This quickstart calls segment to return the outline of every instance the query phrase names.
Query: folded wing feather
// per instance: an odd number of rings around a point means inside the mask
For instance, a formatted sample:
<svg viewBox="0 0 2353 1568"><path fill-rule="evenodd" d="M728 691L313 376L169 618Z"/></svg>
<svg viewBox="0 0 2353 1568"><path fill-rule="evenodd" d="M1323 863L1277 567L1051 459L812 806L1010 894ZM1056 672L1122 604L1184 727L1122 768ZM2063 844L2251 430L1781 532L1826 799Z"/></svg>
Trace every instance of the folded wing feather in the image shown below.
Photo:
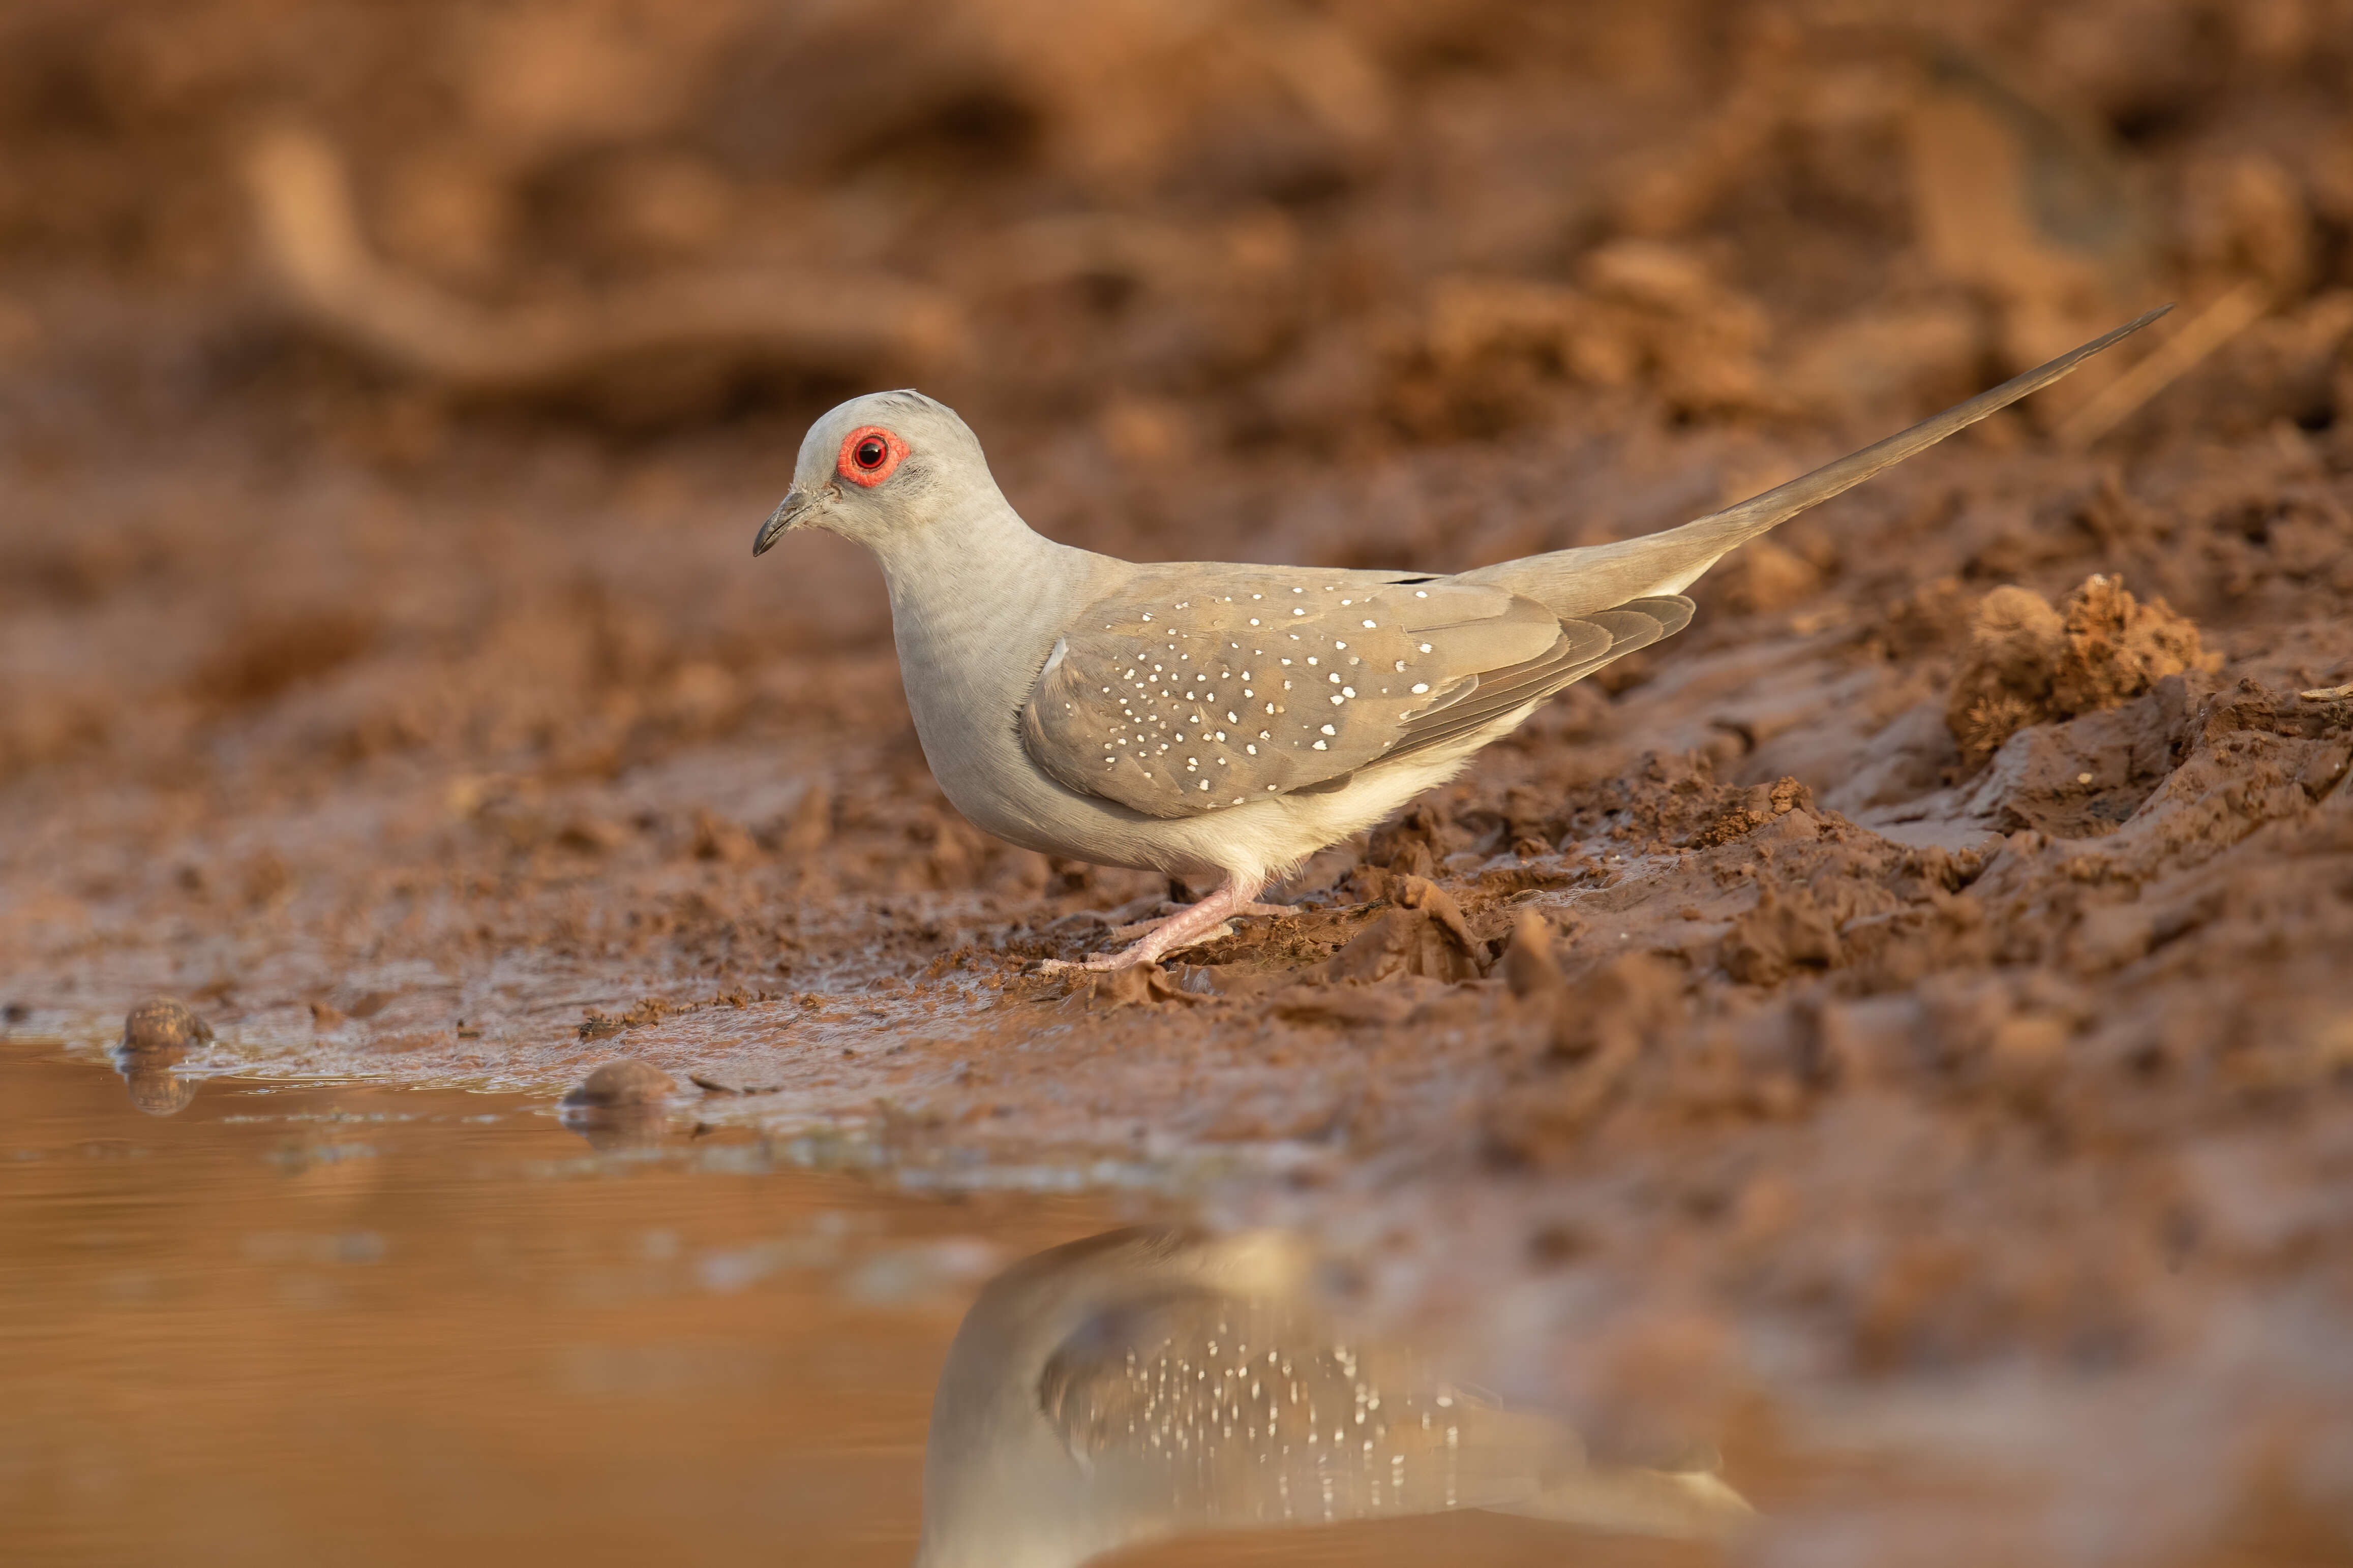
<svg viewBox="0 0 2353 1568"><path fill-rule="evenodd" d="M1483 727L1687 621L1689 602L1668 598L1566 622L1534 602L1499 588L1393 574L1184 563L1145 567L1117 594L1089 607L1054 648L1019 718L1024 744L1041 768L1065 785L1162 818L1229 809L1265 796L1314 790L1390 758L1409 754Z"/></svg>

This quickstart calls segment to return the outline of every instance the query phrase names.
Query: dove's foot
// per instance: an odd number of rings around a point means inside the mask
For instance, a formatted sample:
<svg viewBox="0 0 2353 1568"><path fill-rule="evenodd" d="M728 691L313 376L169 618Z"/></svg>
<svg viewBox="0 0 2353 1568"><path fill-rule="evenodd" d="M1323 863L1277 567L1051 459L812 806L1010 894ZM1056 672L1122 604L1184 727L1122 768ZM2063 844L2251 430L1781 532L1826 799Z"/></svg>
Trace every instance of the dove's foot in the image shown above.
<svg viewBox="0 0 2353 1568"><path fill-rule="evenodd" d="M1289 907L1255 902L1260 885L1229 879L1200 901L1176 910L1170 914L1113 931L1113 938L1136 937L1130 946L1109 953L1095 954L1077 963L1050 960L1040 965L1043 972L1074 971L1104 972L1155 962L1164 955L1223 935L1230 920L1242 915L1283 915L1294 912Z"/></svg>

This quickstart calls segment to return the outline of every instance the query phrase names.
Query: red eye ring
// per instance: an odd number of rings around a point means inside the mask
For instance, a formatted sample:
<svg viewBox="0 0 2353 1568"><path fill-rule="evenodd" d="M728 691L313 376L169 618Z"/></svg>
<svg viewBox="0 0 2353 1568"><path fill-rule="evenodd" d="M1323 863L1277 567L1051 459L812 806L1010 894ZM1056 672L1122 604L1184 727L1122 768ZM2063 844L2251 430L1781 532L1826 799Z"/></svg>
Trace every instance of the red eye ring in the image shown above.
<svg viewBox="0 0 2353 1568"><path fill-rule="evenodd" d="M908 451L906 444L884 427L869 426L851 431L844 439L838 456L837 471L839 477L862 488L871 488L889 479Z"/></svg>

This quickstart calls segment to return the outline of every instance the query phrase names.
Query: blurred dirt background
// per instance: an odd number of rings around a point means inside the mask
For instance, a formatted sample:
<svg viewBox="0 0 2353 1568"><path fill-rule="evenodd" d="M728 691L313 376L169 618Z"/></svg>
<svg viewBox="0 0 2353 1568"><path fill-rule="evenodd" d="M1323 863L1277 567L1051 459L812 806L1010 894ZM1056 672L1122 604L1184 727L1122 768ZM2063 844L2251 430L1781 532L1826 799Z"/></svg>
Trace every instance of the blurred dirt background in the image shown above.
<svg viewBox="0 0 2353 1568"><path fill-rule="evenodd" d="M2322 1562L2353 1557L2353 4L2347 0L1957 0L1935 15L1891 4L1607 4L554 1L16 0L0 15L0 992L12 1028L96 1032L150 991L188 995L217 1028L200 1060L556 1085L617 1053L703 1079L705 1117L831 1119L912 1158L1018 1142L1284 1173L1221 1190L1224 1213L1309 1220L1361 1261L1351 1287L1379 1312L1474 1323L1497 1387L1554 1403L1626 1452L1704 1433L1752 1451L1964 1455L1973 1483L1892 1511L1887 1473L1789 1483L1774 1551L1838 1561ZM1306 868L1297 919L1252 921L1171 970L1076 995L1024 970L1092 949L1176 889L996 845L944 806L913 743L871 563L828 538L749 559L808 419L844 395L915 383L966 416L1024 515L1056 537L1125 554L1449 569L1662 527L1765 488L2169 299L2174 316L2071 382L1750 547L1703 583L1693 630L1577 688L1404 820Z"/></svg>

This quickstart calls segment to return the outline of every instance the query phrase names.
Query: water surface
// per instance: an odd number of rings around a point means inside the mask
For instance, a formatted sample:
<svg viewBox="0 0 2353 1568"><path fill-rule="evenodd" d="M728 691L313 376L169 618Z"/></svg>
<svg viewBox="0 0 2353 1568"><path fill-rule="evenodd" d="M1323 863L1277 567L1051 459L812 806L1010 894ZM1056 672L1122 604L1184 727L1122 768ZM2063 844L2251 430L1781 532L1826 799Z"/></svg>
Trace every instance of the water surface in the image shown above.
<svg viewBox="0 0 2353 1568"><path fill-rule="evenodd" d="M591 1139L560 1121L543 1099L454 1089L195 1079L166 1063L109 1064L47 1041L0 1042L0 1553L8 1563L317 1564L910 1563L916 1550L932 1396L960 1321L987 1281L1020 1258L1146 1215L1136 1200L1002 1192L950 1199L913 1195L872 1175L815 1169L744 1129L695 1130L691 1114ZM1219 1533L1119 1554L1120 1563L1490 1563L1708 1560L1701 1547L1586 1535L1525 1518L1453 1513L1318 1529Z"/></svg>

